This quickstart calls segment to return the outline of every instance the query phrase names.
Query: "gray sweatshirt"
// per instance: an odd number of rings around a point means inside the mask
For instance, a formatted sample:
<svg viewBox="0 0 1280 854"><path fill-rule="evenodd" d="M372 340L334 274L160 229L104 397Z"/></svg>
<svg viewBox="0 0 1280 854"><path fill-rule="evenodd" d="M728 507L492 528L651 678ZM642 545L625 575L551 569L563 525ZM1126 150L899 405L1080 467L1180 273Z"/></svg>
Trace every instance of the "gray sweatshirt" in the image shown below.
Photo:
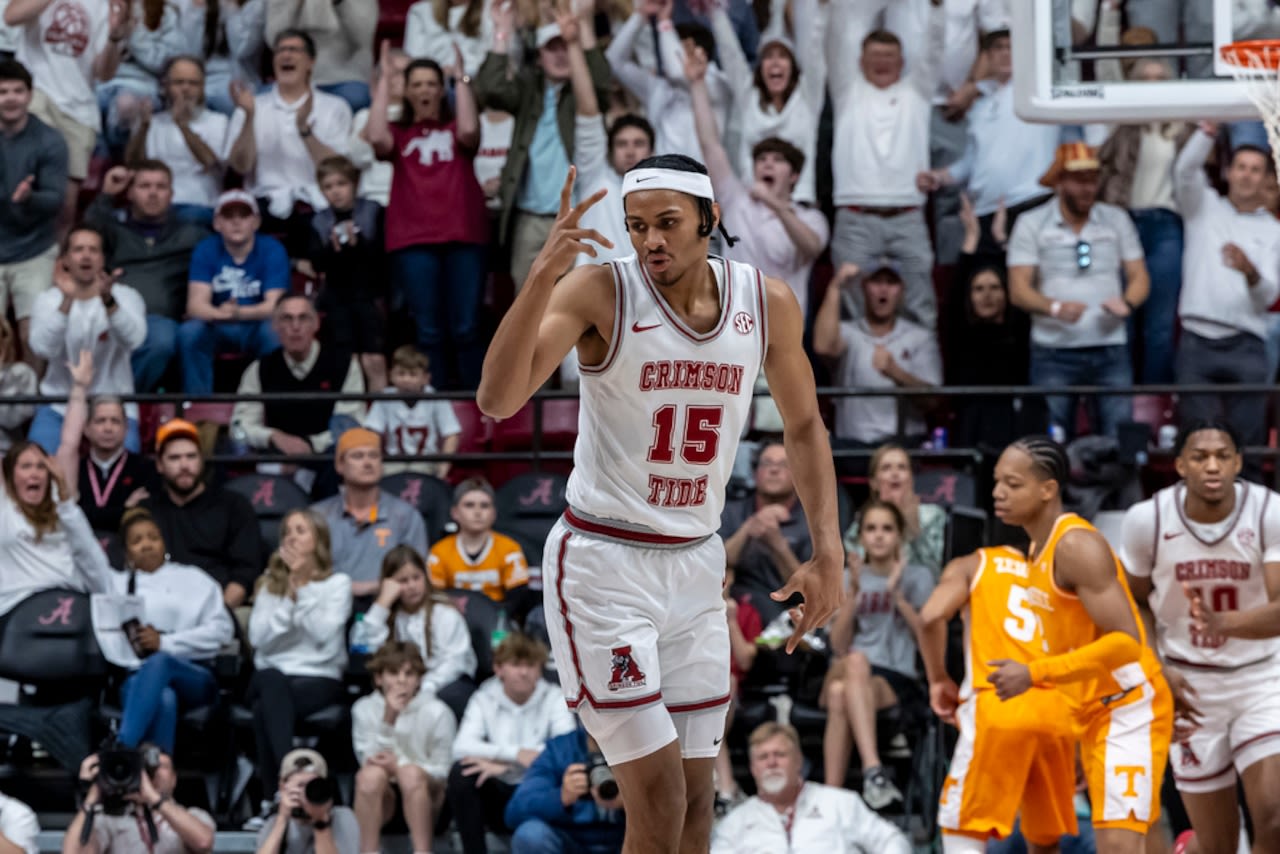
<svg viewBox="0 0 1280 854"><path fill-rule="evenodd" d="M68 178L66 144L61 134L30 114L23 129L13 136L0 135L0 264L12 264L31 259L45 251L55 243L55 221L64 199ZM16 203L11 200L17 187L27 176L35 176L31 193L24 201Z"/></svg>

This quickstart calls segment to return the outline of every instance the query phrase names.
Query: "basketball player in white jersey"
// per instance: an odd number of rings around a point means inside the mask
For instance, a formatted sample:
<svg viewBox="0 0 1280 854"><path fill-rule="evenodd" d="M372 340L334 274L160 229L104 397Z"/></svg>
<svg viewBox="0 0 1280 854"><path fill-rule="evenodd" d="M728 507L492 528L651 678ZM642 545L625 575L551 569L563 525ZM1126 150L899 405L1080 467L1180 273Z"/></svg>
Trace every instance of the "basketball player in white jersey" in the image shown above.
<svg viewBox="0 0 1280 854"><path fill-rule="evenodd" d="M1240 778L1255 826L1254 852L1280 852L1280 656L1280 639L1236 639L1209 630L1192 618L1192 600L1203 600L1217 617L1259 608L1280 597L1280 494L1237 478L1243 461L1235 432L1225 423L1206 421L1185 425L1176 442L1176 468L1181 481L1129 509L1123 524L1123 559L1132 592L1146 620L1154 623L1157 645L1181 720L1170 756L1175 781L1194 831L1179 838L1177 850L1200 854L1235 854L1240 832L1236 778Z"/></svg>
<svg viewBox="0 0 1280 854"><path fill-rule="evenodd" d="M477 403L490 416L506 418L518 411L575 346L581 371L579 434L567 495L570 508L550 533L542 569L547 623L567 701L602 748L620 786L627 813L626 854L708 851L713 801L712 768L721 743L729 692L729 644L721 587L726 562L718 530L725 488L752 400L753 383L763 367L785 424L785 442L814 545L814 559L798 568L773 598L783 602L798 593L805 601L791 612L797 628L787 647L792 651L803 634L825 623L839 604L843 562L832 459L807 358L801 347L803 319L789 286L746 265L708 256L709 237L720 219L705 166L681 154L644 159L624 175L621 193L634 256L569 271L577 255L609 242L595 231L579 227L580 216L605 194L601 191L571 210L572 169L562 192L560 215L524 286L496 333L485 360Z"/></svg>

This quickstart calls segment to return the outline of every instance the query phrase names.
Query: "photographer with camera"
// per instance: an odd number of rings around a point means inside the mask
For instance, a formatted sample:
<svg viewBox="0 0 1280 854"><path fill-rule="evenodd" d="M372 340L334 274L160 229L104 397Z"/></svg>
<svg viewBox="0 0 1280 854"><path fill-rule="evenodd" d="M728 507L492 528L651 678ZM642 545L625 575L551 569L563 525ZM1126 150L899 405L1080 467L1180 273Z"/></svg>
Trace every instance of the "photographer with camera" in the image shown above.
<svg viewBox="0 0 1280 854"><path fill-rule="evenodd" d="M177 780L172 757L150 743L135 748L113 746L84 758L79 773L82 805L65 833L62 846L62 854L203 854L214 849L216 823L205 811L195 808L185 808L172 799Z"/></svg>
<svg viewBox="0 0 1280 854"><path fill-rule="evenodd" d="M326 760L315 750L300 748L286 753L279 770L279 807L258 833L256 847L257 854L359 854L359 829L355 815L349 807L333 805L337 787L329 777Z"/></svg>
<svg viewBox="0 0 1280 854"><path fill-rule="evenodd" d="M575 731L548 739L542 752L529 768L506 807L505 821L515 831L510 845L513 854L616 854L622 850L624 827L623 805L618 786L594 739L581 727Z"/></svg>

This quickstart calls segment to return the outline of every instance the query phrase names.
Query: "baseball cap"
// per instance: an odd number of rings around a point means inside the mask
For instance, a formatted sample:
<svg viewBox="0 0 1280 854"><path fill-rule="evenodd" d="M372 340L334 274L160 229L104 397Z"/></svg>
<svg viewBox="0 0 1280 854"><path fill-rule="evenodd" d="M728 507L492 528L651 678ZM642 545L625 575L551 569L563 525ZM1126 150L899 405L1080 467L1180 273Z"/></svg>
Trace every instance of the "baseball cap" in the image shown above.
<svg viewBox="0 0 1280 854"><path fill-rule="evenodd" d="M312 771L321 777L328 777L327 763L323 756L315 750L307 748L299 748L291 751L285 755L281 763L279 773L279 779L281 783L288 779L292 774L303 771Z"/></svg>
<svg viewBox="0 0 1280 854"><path fill-rule="evenodd" d="M199 444L200 440L198 428L192 423L180 418L173 418L160 425L156 433L156 451L162 450L166 443L173 439L182 438L188 439Z"/></svg>
<svg viewBox="0 0 1280 854"><path fill-rule="evenodd" d="M259 208L256 199L250 194L242 190L230 190L223 193L218 197L215 207L215 215L222 214L226 208L238 205L247 207L255 217L259 214Z"/></svg>
<svg viewBox="0 0 1280 854"><path fill-rule="evenodd" d="M553 23L555 22L541 26L536 30L535 43L536 47L540 49L555 39L563 37L558 23Z"/></svg>
<svg viewBox="0 0 1280 854"><path fill-rule="evenodd" d="M382 437L377 433L365 428L356 427L345 431L340 436L336 444L336 457L341 458L347 451L360 447L371 447L382 448Z"/></svg>

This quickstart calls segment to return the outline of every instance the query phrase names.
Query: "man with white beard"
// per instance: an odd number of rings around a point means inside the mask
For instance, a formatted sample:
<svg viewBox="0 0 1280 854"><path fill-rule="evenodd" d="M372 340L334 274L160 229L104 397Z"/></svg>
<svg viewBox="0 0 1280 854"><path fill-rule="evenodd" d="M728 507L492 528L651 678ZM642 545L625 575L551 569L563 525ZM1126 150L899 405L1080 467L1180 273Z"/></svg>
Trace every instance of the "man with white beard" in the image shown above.
<svg viewBox="0 0 1280 854"><path fill-rule="evenodd" d="M855 792L807 781L802 776L803 759L798 732L788 725L768 721L755 729L749 739L750 770L759 793L734 809L714 828L710 854L773 854L820 851L838 854L873 851L888 854L911 854L911 845L897 827L870 809Z"/></svg>

